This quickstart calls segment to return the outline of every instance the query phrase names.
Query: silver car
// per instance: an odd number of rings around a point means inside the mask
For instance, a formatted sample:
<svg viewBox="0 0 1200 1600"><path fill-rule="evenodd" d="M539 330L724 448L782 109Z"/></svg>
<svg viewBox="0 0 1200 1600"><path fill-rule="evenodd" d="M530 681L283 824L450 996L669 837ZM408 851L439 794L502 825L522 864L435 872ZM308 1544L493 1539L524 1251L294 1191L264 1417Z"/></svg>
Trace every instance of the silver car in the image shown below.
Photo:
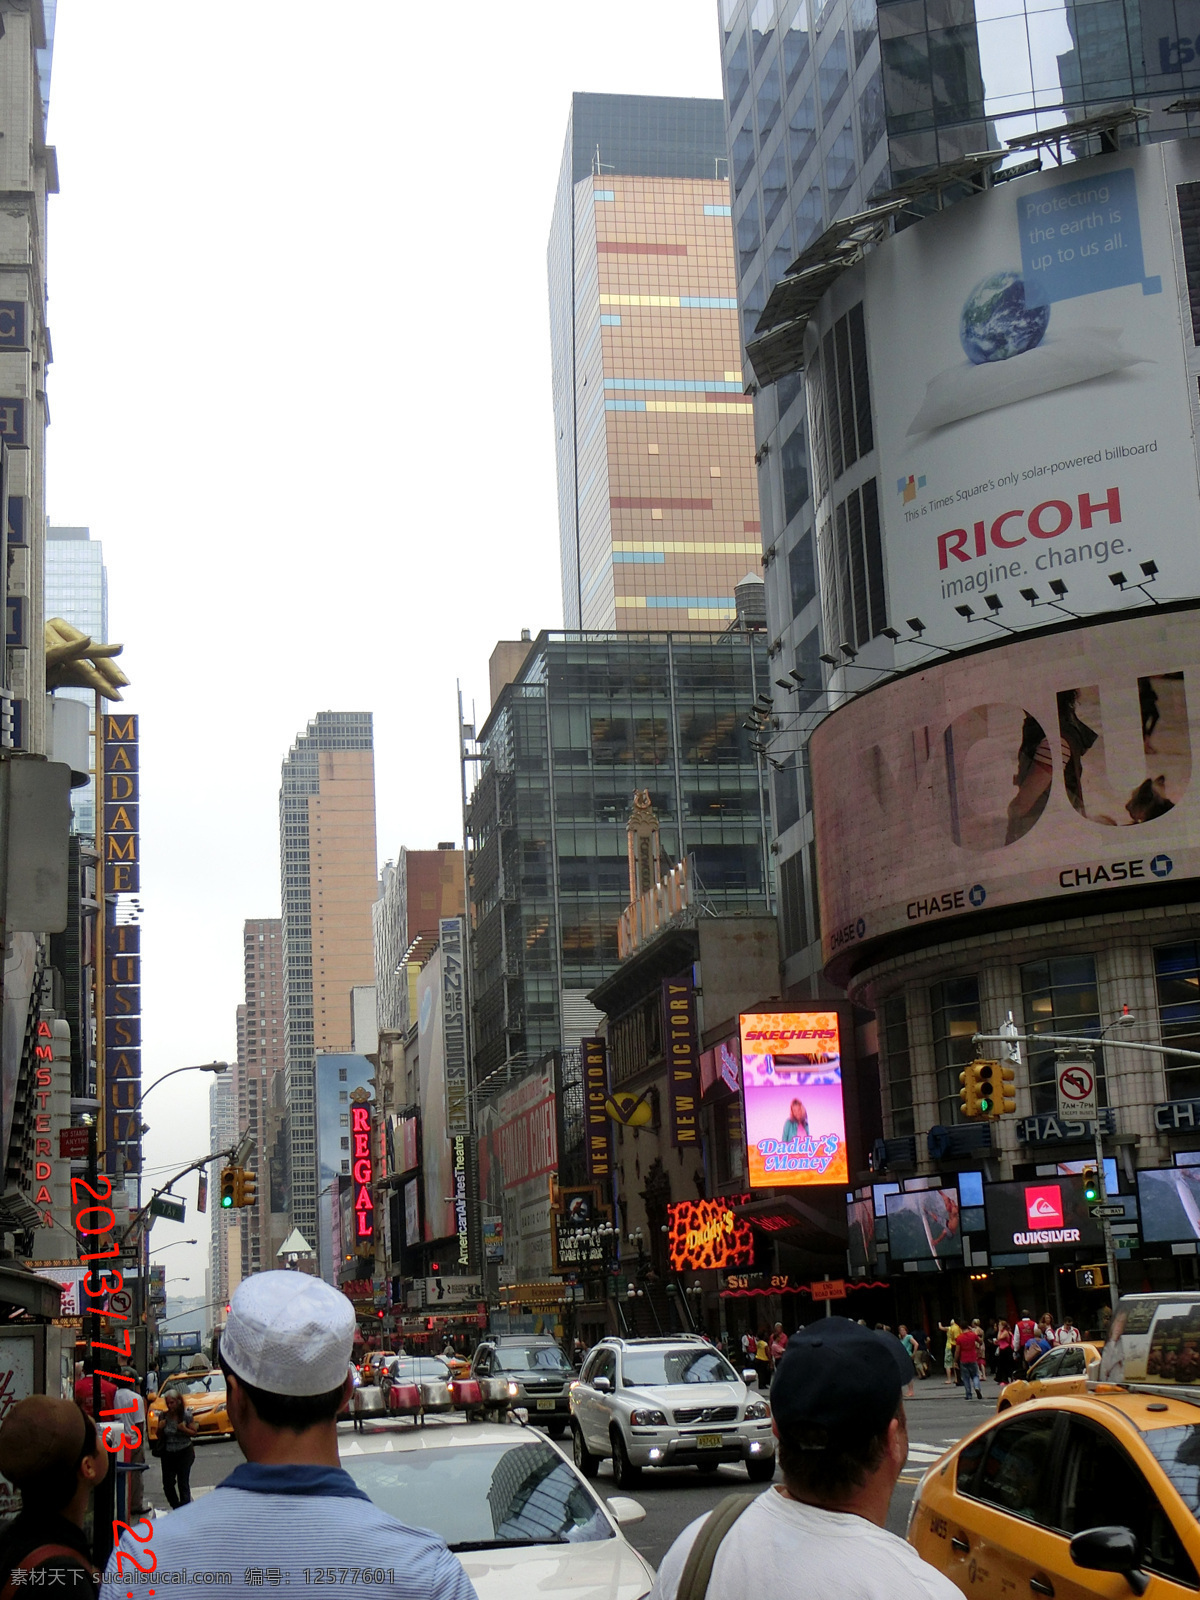
<svg viewBox="0 0 1200 1600"><path fill-rule="evenodd" d="M715 1347L697 1335L649 1339L605 1338L590 1352L570 1392L574 1461L584 1476L595 1477L601 1458L611 1458L617 1487L626 1488L636 1482L643 1467L696 1466L701 1473L714 1473L721 1462L743 1462L751 1482L769 1482L775 1471L775 1444L768 1401L748 1385Z"/></svg>

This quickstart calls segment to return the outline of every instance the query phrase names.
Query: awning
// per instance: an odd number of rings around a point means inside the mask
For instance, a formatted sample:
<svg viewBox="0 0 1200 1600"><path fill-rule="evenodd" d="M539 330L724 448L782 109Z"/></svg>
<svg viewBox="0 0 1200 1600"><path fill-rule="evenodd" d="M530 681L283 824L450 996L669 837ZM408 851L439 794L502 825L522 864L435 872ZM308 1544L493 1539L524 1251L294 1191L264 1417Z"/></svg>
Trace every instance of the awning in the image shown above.
<svg viewBox="0 0 1200 1600"><path fill-rule="evenodd" d="M61 1286L52 1280L26 1268L16 1261L0 1261L0 1303L19 1307L37 1317L49 1320L59 1317L62 1298Z"/></svg>

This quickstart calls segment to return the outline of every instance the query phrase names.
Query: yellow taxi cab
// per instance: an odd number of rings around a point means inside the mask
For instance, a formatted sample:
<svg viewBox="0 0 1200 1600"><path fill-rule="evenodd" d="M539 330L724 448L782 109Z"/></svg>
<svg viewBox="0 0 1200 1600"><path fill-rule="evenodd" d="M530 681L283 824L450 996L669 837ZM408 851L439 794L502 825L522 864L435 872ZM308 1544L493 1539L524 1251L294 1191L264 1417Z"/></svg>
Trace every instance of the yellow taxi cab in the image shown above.
<svg viewBox="0 0 1200 1600"><path fill-rule="evenodd" d="M1030 1594L1058 1600L1116 1600L1151 1589L1151 1600L1195 1600L1200 1584L1200 1387L1161 1379L1169 1365L1192 1371L1183 1346L1200 1345L1200 1296L1133 1295L1122 1298L1101 1358L1100 1379L1078 1394L1051 1393L1011 1408L976 1428L928 1469L913 1498L908 1527L908 1542L974 1600L1013 1600Z"/></svg>
<svg viewBox="0 0 1200 1600"><path fill-rule="evenodd" d="M1023 1378L1011 1380L998 1397L997 1411L1001 1412L1035 1398L1086 1393L1089 1375L1094 1378L1099 1372L1102 1345L1085 1342L1053 1348L1041 1356Z"/></svg>
<svg viewBox="0 0 1200 1600"><path fill-rule="evenodd" d="M157 1438L159 1422L165 1412L167 1396L173 1392L182 1393L188 1420L198 1427L198 1438L233 1435L226 1407L226 1384L223 1372L218 1368L206 1370L189 1370L176 1374L164 1382L161 1390L151 1402L148 1411L149 1438L153 1440Z"/></svg>

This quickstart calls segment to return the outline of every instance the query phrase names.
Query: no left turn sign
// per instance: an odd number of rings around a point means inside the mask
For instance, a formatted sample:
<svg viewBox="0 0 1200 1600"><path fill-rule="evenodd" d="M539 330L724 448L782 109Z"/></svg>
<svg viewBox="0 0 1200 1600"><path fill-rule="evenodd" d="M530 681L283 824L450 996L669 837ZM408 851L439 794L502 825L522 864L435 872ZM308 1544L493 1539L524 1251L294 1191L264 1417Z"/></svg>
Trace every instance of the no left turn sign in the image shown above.
<svg viewBox="0 0 1200 1600"><path fill-rule="evenodd" d="M128 1315L132 1308L132 1294L128 1291L123 1289L113 1292L109 1297L109 1309L120 1315Z"/></svg>
<svg viewBox="0 0 1200 1600"><path fill-rule="evenodd" d="M1059 1111L1060 1117L1069 1120L1094 1121L1097 1115L1097 1098L1095 1068L1092 1060L1085 1058L1060 1058L1057 1067L1057 1080Z"/></svg>

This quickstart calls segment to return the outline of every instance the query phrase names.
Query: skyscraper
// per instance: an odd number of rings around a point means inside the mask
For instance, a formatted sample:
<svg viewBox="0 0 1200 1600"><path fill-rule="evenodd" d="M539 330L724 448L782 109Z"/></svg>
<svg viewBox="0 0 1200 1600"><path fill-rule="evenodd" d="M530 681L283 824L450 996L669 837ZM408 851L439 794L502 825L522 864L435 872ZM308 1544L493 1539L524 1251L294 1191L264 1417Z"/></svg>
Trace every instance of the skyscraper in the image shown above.
<svg viewBox="0 0 1200 1600"><path fill-rule="evenodd" d="M254 1135L256 1148L249 1165L257 1173L257 1205L237 1211L245 1274L274 1267L274 1253L289 1230L285 1201L287 1186L276 1183L276 1144L284 1139L284 978L282 922L278 919L248 919L243 930L245 1001L238 1009L238 1055L233 1077L239 1131Z"/></svg>
<svg viewBox="0 0 1200 1600"><path fill-rule="evenodd" d="M45 617L60 617L96 641L108 642L108 588L101 541L92 541L88 527L48 527L45 560ZM95 785L93 776L85 787L72 791L72 809L75 832L89 839L95 836ZM60 697L79 700L89 706L89 728L95 734L95 695L90 689L64 688L56 691Z"/></svg>
<svg viewBox="0 0 1200 1600"><path fill-rule="evenodd" d="M350 987L373 982L372 907L377 893L372 724L371 713L321 712L298 737L283 764L280 797L280 836L283 925L285 1094L290 1152L291 1221L311 1244L316 1236L318 1192L314 1086L315 1051L349 1050L351 1043Z"/></svg>
<svg viewBox="0 0 1200 1600"><path fill-rule="evenodd" d="M219 1202L219 1174L225 1162L223 1158L210 1164L210 1246L209 1297L214 1325L222 1325L224 1318L223 1307L242 1277L240 1230L231 1214L221 1210ZM234 1085L229 1073L216 1075L209 1089L210 1149L230 1149L238 1140L237 1105Z"/></svg>
<svg viewBox="0 0 1200 1600"><path fill-rule="evenodd" d="M1143 141L1182 137L1200 128L1200 59L1187 40L1179 41L1173 8L1163 0L1045 9L1030 0L987 11L968 0L944 8L919 0L718 0L742 339L800 342L804 318L772 291L793 267L830 267L835 251L819 246L823 230L876 204L896 186L948 174L962 158L1136 103L1150 113L1112 129L1070 136L1051 155L1055 163ZM889 620L870 599L882 578L875 499L835 498L848 514L818 522L812 489L824 468L810 453L804 377L798 358L761 374L747 358L745 376L755 381L754 422L773 679L797 672L804 684L775 698L777 711L815 713L787 729L793 746L824 707L829 655L876 640ZM820 985L820 922L806 757L797 754L773 774L774 822L778 846L782 954L787 985ZM849 318L822 360L822 403L868 411L861 323ZM981 172L911 201L904 220L974 193L987 181ZM856 433L840 460L848 468L870 456L870 440ZM1017 150L1005 164L1026 163L1037 151Z"/></svg>
<svg viewBox="0 0 1200 1600"><path fill-rule="evenodd" d="M734 618L734 587L749 569L758 573L761 551L754 463L752 402L743 390L723 112L719 101L576 93L573 98L550 236L548 258L564 615L567 628L721 630Z"/></svg>

